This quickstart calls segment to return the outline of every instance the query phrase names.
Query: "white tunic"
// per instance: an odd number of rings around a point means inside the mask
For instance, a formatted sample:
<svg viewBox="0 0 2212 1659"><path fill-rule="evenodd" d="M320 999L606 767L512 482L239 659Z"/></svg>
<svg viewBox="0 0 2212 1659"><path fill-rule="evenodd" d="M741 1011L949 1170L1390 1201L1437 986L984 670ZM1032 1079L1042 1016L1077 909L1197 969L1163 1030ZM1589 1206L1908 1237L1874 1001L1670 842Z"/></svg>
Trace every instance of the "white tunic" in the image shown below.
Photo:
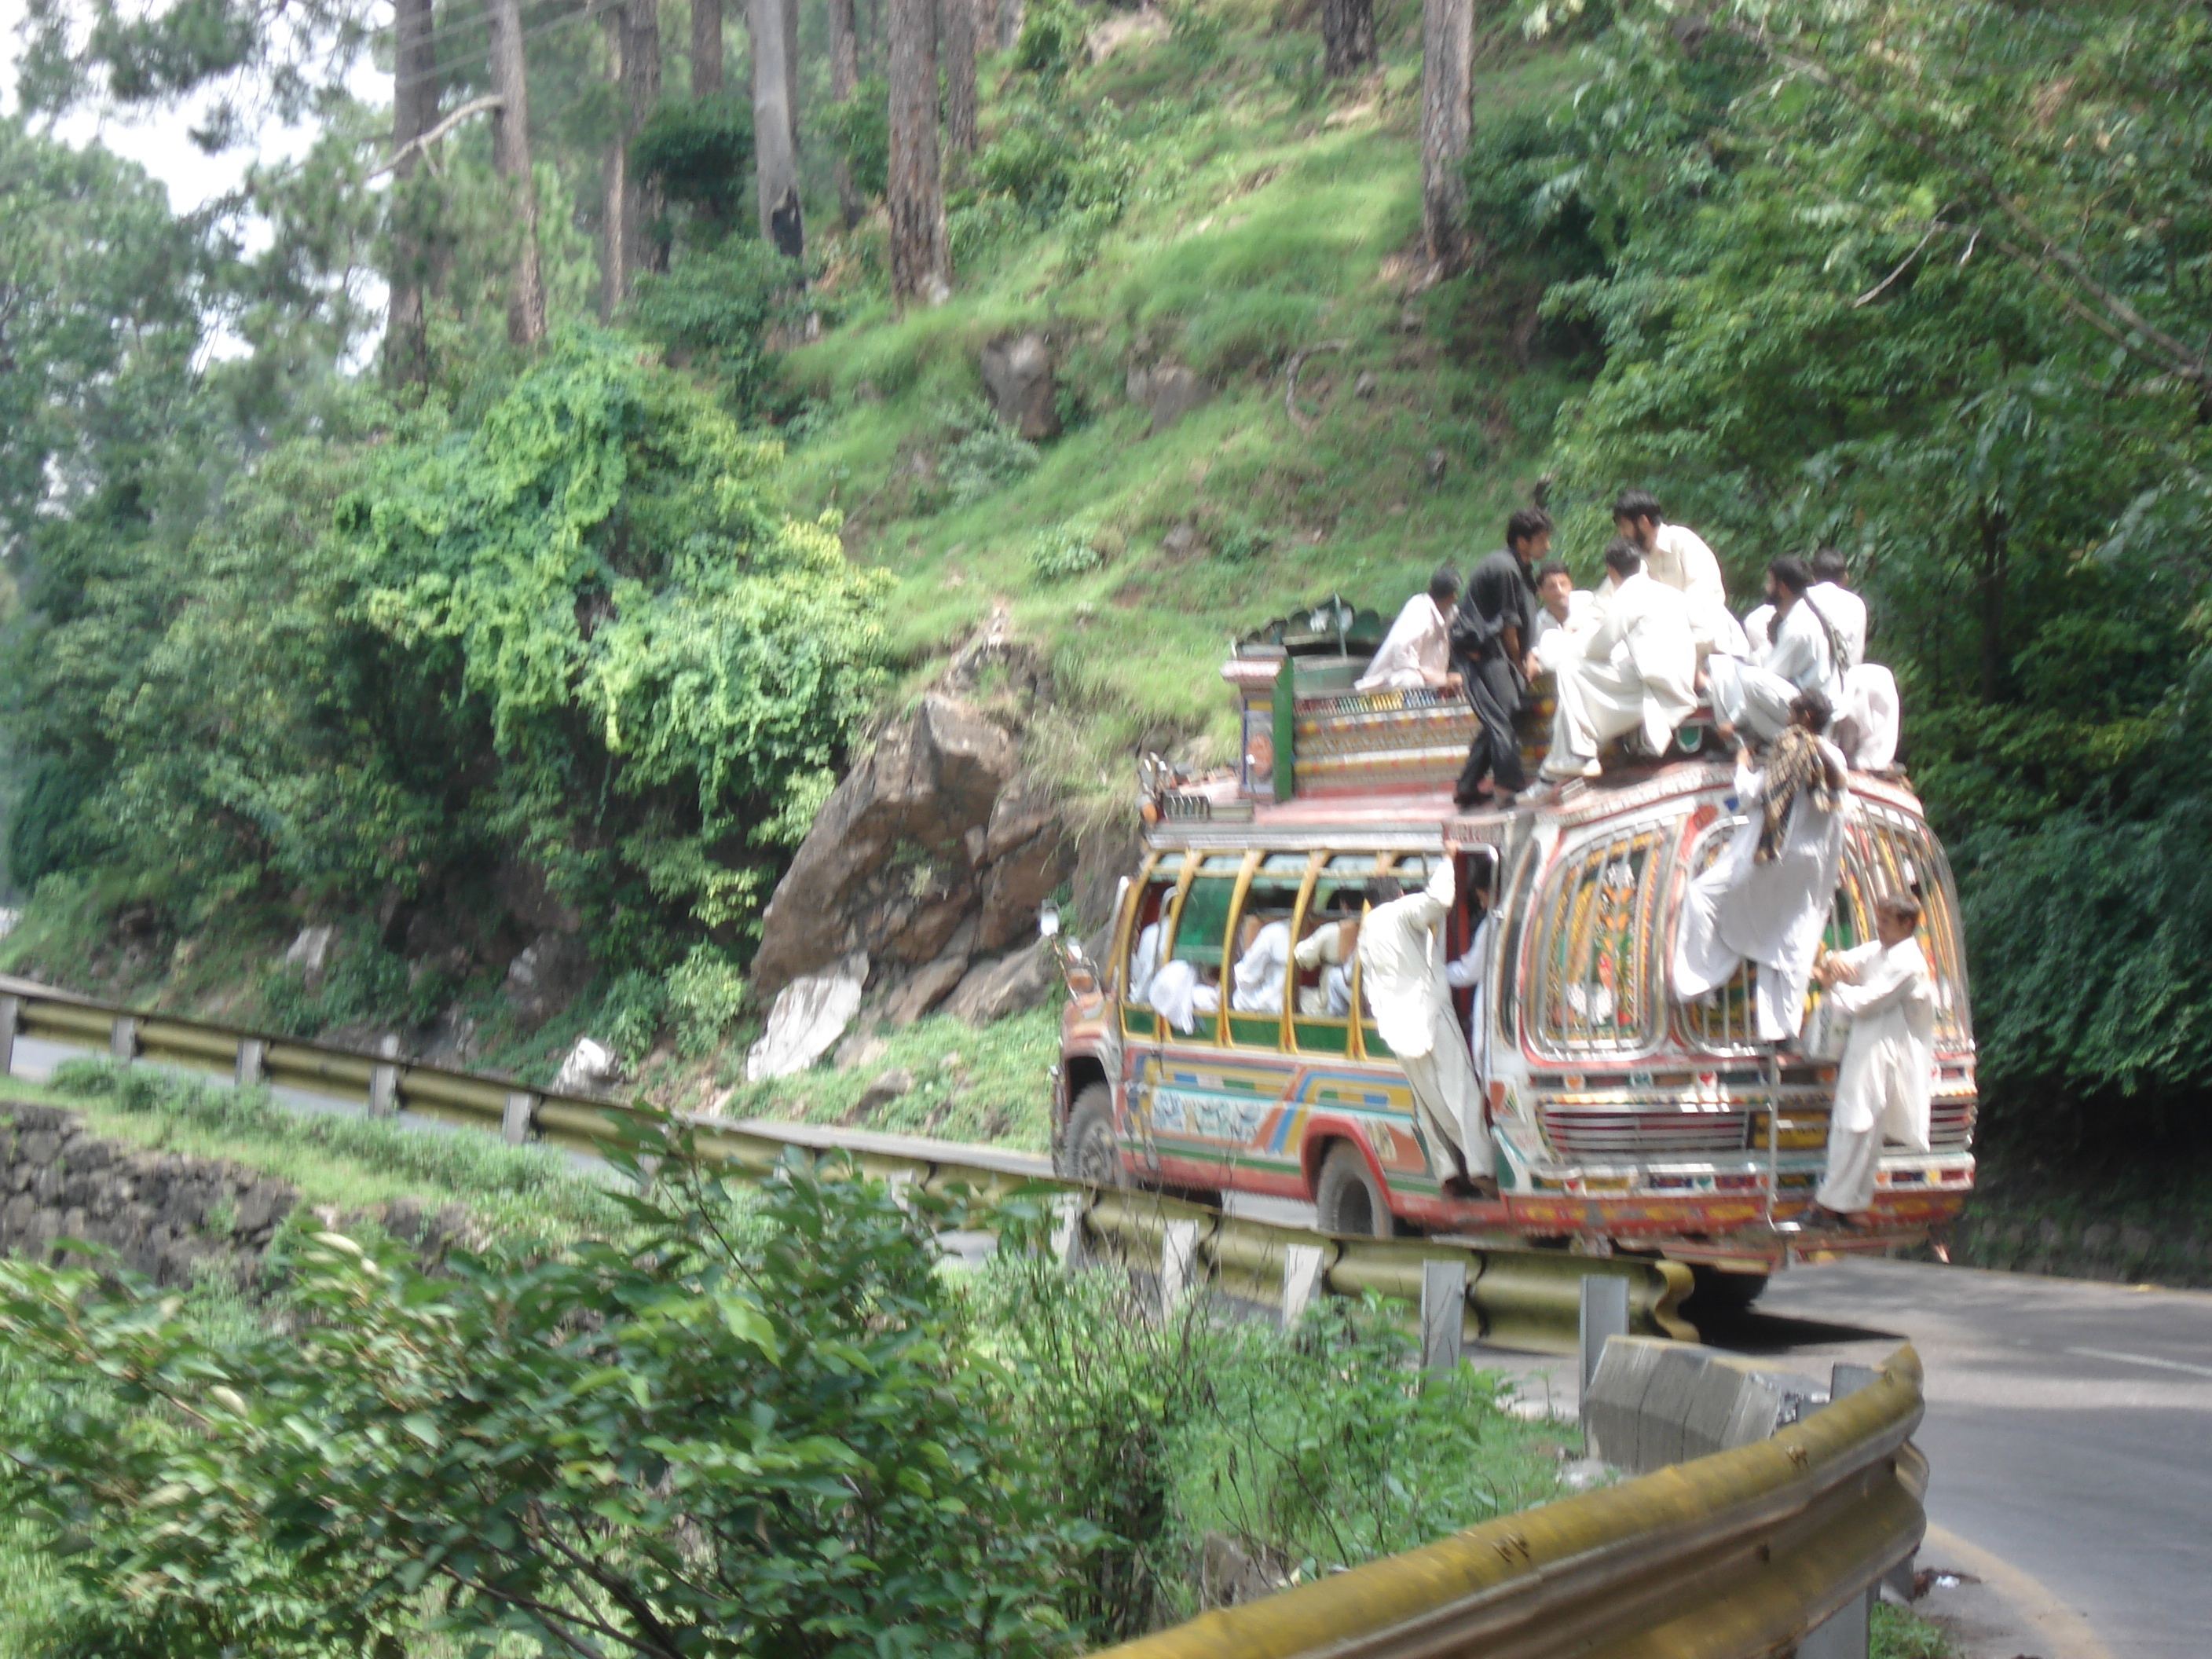
<svg viewBox="0 0 2212 1659"><path fill-rule="evenodd" d="M1765 654L1771 644L1771 628L1775 608L1771 602L1762 604L1746 615L1741 624L1750 653L1748 659L1755 661Z"/></svg>
<svg viewBox="0 0 2212 1659"><path fill-rule="evenodd" d="M1447 988L1442 951L1443 923L1455 894L1451 860L1439 859L1425 890L1376 908L1367 915L1360 931L1357 950L1362 993L1373 1012L1378 1033L1403 1063L1427 1146L1431 1170L1442 1180L1452 1175L1455 1166L1441 1140L1465 1153L1483 1133L1480 1085Z"/></svg>
<svg viewBox="0 0 2212 1659"><path fill-rule="evenodd" d="M1187 1035L1194 1032L1198 1015L1212 1015L1219 1010L1218 988L1200 982L1195 965L1187 960L1171 959L1153 974L1149 989L1152 1006L1174 1029Z"/></svg>
<svg viewBox="0 0 2212 1659"><path fill-rule="evenodd" d="M1532 648L1540 672L1557 672L1562 662L1577 651L1580 640L1595 626L1596 608L1594 595L1588 591L1577 589L1569 592L1568 616L1564 623L1540 606L1533 628L1534 636Z"/></svg>
<svg viewBox="0 0 2212 1659"><path fill-rule="evenodd" d="M1852 1020L1840 1064L1832 1122L1834 1130L1853 1133L1878 1129L1882 1137L1919 1151L1928 1150L1935 1016L1933 977L1917 938L1909 938L1891 947L1873 940L1843 954L1843 961L1857 969L1857 982L1838 982L1826 993Z"/></svg>
<svg viewBox="0 0 2212 1659"><path fill-rule="evenodd" d="M1741 630L1728 607L1723 578L1715 553L1701 538L1685 526L1662 522L1658 527L1652 549L1646 556L1646 572L1655 580L1683 593L1697 648L1701 653L1713 652L1735 653L1744 649Z"/></svg>
<svg viewBox="0 0 2212 1659"><path fill-rule="evenodd" d="M1801 602L1791 605L1773 629L1772 644L1759 665L1770 674L1801 690L1818 690L1827 698L1832 712L1839 713L1844 708L1840 671L1827 632L1812 607Z"/></svg>
<svg viewBox="0 0 2212 1659"><path fill-rule="evenodd" d="M1426 592L1409 598L1370 663L1367 672L1355 682L1355 690L1363 692L1389 689L1411 689L1431 684L1431 674L1442 677L1449 669L1449 622Z"/></svg>
<svg viewBox="0 0 2212 1659"><path fill-rule="evenodd" d="M1549 777L1571 775L1595 760L1600 744L1640 726L1651 753L1662 754L1675 727L1696 706L1695 677L1696 651L1683 598L1641 570L1604 597L1597 623L1558 672L1553 750L1543 768Z"/></svg>
<svg viewBox="0 0 2212 1659"><path fill-rule="evenodd" d="M1831 910L1838 878L1849 803L1847 793L1832 811L1823 811L1801 790L1784 827L1783 844L1772 860L1762 865L1756 859L1766 774L1738 768L1735 790L1748 816L1715 863L1686 891L1676 938L1673 971L1676 996L1688 1001L1718 988L1747 960L1759 966L1756 1012L1758 1036L1767 1042L1796 1039L1801 1028L1810 974ZM1844 758L1832 743L1819 739L1823 756L1841 769Z"/></svg>
<svg viewBox="0 0 2212 1659"><path fill-rule="evenodd" d="M1343 942L1346 924L1341 921L1325 923L1297 945L1293 956L1301 969L1325 967L1316 1006L1301 1006L1302 1013L1323 1013L1331 1018L1348 1016L1350 1006L1349 979Z"/></svg>
<svg viewBox="0 0 2212 1659"><path fill-rule="evenodd" d="M1818 582L1808 587L1805 597L1813 600L1841 638L1844 647L1844 671L1864 662L1868 635L1868 609L1863 599L1850 590L1833 582Z"/></svg>
<svg viewBox="0 0 2212 1659"><path fill-rule="evenodd" d="M1126 999L1130 1003L1140 1005L1148 1003L1150 986L1158 964L1160 925L1153 921L1142 930L1133 951Z"/></svg>
<svg viewBox="0 0 2212 1659"><path fill-rule="evenodd" d="M1860 663L1844 675L1845 702L1852 735L1852 763L1861 770L1878 770L1889 767L1894 760L1899 733L1900 708L1895 681L1888 667L1877 664Z"/></svg>
<svg viewBox="0 0 2212 1659"><path fill-rule="evenodd" d="M1241 1012L1279 1013L1282 1008L1284 981L1290 957L1290 927L1287 921L1277 921L1263 925L1236 965L1232 975L1231 1009Z"/></svg>

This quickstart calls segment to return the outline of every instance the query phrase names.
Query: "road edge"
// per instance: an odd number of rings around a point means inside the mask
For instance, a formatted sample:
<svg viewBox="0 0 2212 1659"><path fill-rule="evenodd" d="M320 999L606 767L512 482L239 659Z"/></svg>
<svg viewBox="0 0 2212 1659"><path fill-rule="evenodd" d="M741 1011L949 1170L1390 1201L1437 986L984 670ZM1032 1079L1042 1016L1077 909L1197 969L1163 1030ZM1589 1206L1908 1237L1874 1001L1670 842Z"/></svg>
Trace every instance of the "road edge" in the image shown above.
<svg viewBox="0 0 2212 1659"><path fill-rule="evenodd" d="M1923 1565L1954 1566L1975 1576L1990 1594L2013 1611L2045 1650L2039 1659L2116 1659L2111 1650L2096 1636L2088 1623L2038 1579L2007 1560L1931 1521L1928 1524L1920 1554Z"/></svg>

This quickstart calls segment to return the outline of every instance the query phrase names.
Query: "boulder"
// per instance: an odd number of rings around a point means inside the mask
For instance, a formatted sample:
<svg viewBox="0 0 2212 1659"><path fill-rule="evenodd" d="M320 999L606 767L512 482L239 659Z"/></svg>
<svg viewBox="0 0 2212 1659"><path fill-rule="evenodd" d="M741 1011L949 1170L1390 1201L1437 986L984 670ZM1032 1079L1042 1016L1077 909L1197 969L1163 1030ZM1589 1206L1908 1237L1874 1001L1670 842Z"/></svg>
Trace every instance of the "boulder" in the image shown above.
<svg viewBox="0 0 2212 1659"><path fill-rule="evenodd" d="M580 1095L593 1095L606 1092L617 1082L621 1068L617 1058L605 1045L587 1036L580 1036L565 1058L551 1085L556 1092Z"/></svg>
<svg viewBox="0 0 2212 1659"><path fill-rule="evenodd" d="M872 1080L855 1102L854 1111L863 1114L871 1112L911 1091L915 1083L914 1073L904 1066L885 1069Z"/></svg>
<svg viewBox="0 0 2212 1659"><path fill-rule="evenodd" d="M946 1012L976 1027L1042 1003L1057 980L1056 965L1040 940L1025 949L998 960L981 963L971 968L944 1004Z"/></svg>
<svg viewBox="0 0 2212 1659"><path fill-rule="evenodd" d="M319 984L327 966L336 936L336 928L330 925L318 925L301 928L282 959L283 966L300 968L310 988Z"/></svg>
<svg viewBox="0 0 2212 1659"><path fill-rule="evenodd" d="M985 346L981 355L980 373L998 416L1024 440L1034 441L1055 436L1060 429L1051 352L1047 337L1036 331L999 336Z"/></svg>
<svg viewBox="0 0 2212 1659"><path fill-rule="evenodd" d="M1146 379L1145 402L1150 411L1150 433L1155 435L1174 425L1184 415L1209 400L1213 392L1206 380L1194 371L1180 366L1164 365L1153 369Z"/></svg>
<svg viewBox="0 0 2212 1659"><path fill-rule="evenodd" d="M752 967L757 987L765 994L857 950L883 961L927 962L938 957L980 897L966 847L969 830L989 823L996 799L1017 771L1017 743L1007 728L957 700L931 694L911 718L890 729L831 793L763 915L762 944Z"/></svg>
<svg viewBox="0 0 2212 1659"><path fill-rule="evenodd" d="M882 1036L864 1030L856 1030L847 1035L837 1045L833 1058L833 1064L838 1071L848 1071L869 1065L882 1057L888 1050L889 1044Z"/></svg>
<svg viewBox="0 0 2212 1659"><path fill-rule="evenodd" d="M836 1043L859 1008L870 964L865 952L854 952L843 958L829 973L803 976L787 983L775 999L763 1035L748 1053L746 1072L749 1082L789 1075L809 1067Z"/></svg>
<svg viewBox="0 0 2212 1659"><path fill-rule="evenodd" d="M910 1025L939 1004L961 981L967 972L969 959L965 954L943 957L920 969L886 1000L884 1018L895 1029Z"/></svg>

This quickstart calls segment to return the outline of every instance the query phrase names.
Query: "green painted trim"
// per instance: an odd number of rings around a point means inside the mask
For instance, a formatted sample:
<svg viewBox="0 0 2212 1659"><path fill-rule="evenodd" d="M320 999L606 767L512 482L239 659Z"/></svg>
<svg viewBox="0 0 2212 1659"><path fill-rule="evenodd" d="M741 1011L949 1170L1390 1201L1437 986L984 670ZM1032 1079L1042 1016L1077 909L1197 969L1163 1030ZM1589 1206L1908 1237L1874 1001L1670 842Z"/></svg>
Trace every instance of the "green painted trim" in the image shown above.
<svg viewBox="0 0 2212 1659"><path fill-rule="evenodd" d="M1295 693L1296 676L1291 661L1286 657L1277 674L1273 692L1274 753L1274 794L1278 802L1292 799L1296 792L1295 749L1296 745Z"/></svg>

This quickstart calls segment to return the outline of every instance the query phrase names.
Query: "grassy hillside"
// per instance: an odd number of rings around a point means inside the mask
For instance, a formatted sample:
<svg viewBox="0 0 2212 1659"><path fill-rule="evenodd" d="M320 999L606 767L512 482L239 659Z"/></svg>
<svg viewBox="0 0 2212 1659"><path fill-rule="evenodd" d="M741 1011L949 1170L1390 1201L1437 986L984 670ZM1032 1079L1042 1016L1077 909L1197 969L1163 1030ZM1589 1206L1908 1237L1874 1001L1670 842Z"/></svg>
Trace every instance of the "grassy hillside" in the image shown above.
<svg viewBox="0 0 2212 1659"><path fill-rule="evenodd" d="M1054 100L1089 137L1082 162L1133 167L1119 221L1099 234L1095 214L1000 225L954 198L955 297L899 315L849 279L883 258L879 222L836 246L822 293L830 325L787 360L787 373L812 402L791 457L794 484L807 504L842 510L848 550L898 578L886 614L918 677L1003 601L1021 635L1048 649L1062 705L1077 720L1043 757L1086 787L1123 790L1132 749L1205 735L1224 749L1234 732L1216 670L1232 634L1329 590L1389 611L1443 558L1464 562L1496 544L1505 514L1525 499L1567 376L1541 362L1515 363L1510 337L1534 297L1492 274L1423 287L1418 219L1419 6L1399 0L1377 9L1382 66L1363 78L1323 83L1311 21L1246 0L1178 10L1070 76ZM1042 329L1053 338L1066 429L990 488L991 439L967 435L981 399L978 354L996 334ZM1504 111L1555 90L1574 74L1568 58L1502 32L1479 51L1476 108ZM1214 397L1161 434L1125 392L1129 371L1177 362L1207 378ZM1004 58L986 65L983 174L1004 171L992 140L1036 120L1036 78ZM1287 368L1300 352L1299 422L1285 407Z"/></svg>

